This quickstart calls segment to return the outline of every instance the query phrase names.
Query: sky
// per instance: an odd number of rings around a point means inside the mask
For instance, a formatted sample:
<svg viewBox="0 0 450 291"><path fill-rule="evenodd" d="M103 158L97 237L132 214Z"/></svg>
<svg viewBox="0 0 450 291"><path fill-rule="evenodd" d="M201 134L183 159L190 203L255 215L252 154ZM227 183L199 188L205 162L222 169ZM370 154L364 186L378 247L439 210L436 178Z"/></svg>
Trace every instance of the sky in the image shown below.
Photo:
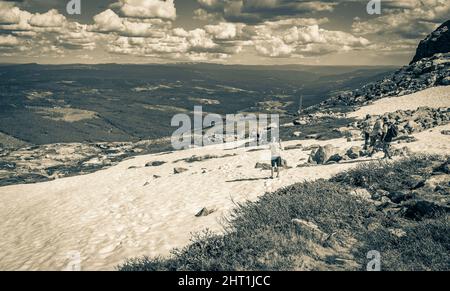
<svg viewBox="0 0 450 291"><path fill-rule="evenodd" d="M65 7L72 0L0 0L0 63L43 63L48 64L85 63L139 63L211 62L225 64L265 65L286 64L329 65L405 65L412 59L419 41L445 21L450 19L450 0L381 0L381 14L368 14L367 9L368 0L137 0L78 0L81 5L81 14L70 15Z"/></svg>

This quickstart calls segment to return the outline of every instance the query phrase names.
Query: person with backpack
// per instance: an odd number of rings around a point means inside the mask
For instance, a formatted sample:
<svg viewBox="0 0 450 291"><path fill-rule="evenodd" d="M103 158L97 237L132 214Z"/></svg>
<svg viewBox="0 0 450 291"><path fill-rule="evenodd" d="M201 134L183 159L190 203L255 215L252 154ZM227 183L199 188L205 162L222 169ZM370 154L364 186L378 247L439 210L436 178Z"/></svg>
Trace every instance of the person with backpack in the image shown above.
<svg viewBox="0 0 450 291"><path fill-rule="evenodd" d="M387 118L384 118L383 137L382 136L383 147L383 151L385 155L383 159L389 158L388 159L392 160L392 156L390 151L391 149L391 144L394 138L395 139L398 135L398 129L396 125Z"/></svg>
<svg viewBox="0 0 450 291"><path fill-rule="evenodd" d="M382 143L383 139L384 132L383 131L384 127L384 123L382 119L378 119L375 123L373 127L373 129L370 136L370 143L371 151L370 156L373 156L379 149L379 143Z"/></svg>
<svg viewBox="0 0 450 291"><path fill-rule="evenodd" d="M365 139L364 146L364 150L368 151L370 144L371 146L371 135L373 131L374 125L374 121L371 117L370 115L367 115L365 120L362 123L360 128L362 129L364 136L364 141Z"/></svg>

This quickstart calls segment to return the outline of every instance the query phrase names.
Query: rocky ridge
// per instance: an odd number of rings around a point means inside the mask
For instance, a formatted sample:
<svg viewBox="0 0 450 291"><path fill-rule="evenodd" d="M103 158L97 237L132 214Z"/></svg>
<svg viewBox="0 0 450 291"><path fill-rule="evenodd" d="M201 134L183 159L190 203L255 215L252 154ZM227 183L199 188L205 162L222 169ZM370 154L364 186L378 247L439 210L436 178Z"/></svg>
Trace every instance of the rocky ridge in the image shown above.
<svg viewBox="0 0 450 291"><path fill-rule="evenodd" d="M339 106L354 106L365 105L375 100L387 97L408 95L431 87L450 85L450 20L442 24L442 25L420 42L418 46L416 54L410 64L385 77L380 81L368 84L360 89L352 91L341 92L335 96L325 101L315 108Z"/></svg>
<svg viewBox="0 0 450 291"><path fill-rule="evenodd" d="M339 94L321 103L317 108L340 106L357 106L366 105L376 100L387 97L400 96L407 95L433 87L438 86L445 86L450 85L450 52L443 54L437 54L431 57L422 59L412 64L402 68L378 82L368 84L357 90L340 92Z"/></svg>

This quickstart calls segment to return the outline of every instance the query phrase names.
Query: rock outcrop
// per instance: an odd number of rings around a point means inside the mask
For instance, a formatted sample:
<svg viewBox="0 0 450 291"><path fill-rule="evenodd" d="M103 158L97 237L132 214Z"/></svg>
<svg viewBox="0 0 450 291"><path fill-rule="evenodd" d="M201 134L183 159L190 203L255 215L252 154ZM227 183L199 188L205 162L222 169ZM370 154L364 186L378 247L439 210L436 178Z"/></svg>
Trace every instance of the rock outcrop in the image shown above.
<svg viewBox="0 0 450 291"><path fill-rule="evenodd" d="M420 42L419 46L418 46L416 54L411 63L412 64L422 59L431 57L437 53L445 53L450 52L450 20L443 24L437 29Z"/></svg>
<svg viewBox="0 0 450 291"><path fill-rule="evenodd" d="M450 86L450 21L447 21L421 42L417 50L417 53L410 65L406 66L387 76L378 82L370 83L358 90L341 92L317 106L314 107L317 109L323 109L328 107L343 106L357 106L369 104L371 102L386 97L401 96L415 93L431 87L440 86Z"/></svg>
<svg viewBox="0 0 450 291"><path fill-rule="evenodd" d="M389 113L379 116L371 116L373 124L380 119L388 118L393 121L395 121L397 126L399 130L400 137L415 133L421 132L425 130L444 125L450 123L450 108L441 108L437 109L425 107L421 107L416 110L412 111L413 110L400 111ZM362 122L360 122L356 127L363 128Z"/></svg>
<svg viewBox="0 0 450 291"><path fill-rule="evenodd" d="M387 76L383 80L376 82L367 84L360 89L352 91L344 91L321 103L317 108L340 106L356 106L365 105L382 98L407 95L433 87L440 86L445 86L450 84L450 52L443 54L437 54L429 58L422 59L408 66L406 66Z"/></svg>

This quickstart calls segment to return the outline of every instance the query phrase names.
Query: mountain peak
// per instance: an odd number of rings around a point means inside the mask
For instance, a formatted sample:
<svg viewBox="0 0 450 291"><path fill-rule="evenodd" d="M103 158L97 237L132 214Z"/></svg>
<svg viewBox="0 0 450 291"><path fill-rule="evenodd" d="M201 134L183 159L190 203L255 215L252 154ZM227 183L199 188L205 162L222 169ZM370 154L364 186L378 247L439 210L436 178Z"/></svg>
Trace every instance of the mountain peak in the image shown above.
<svg viewBox="0 0 450 291"><path fill-rule="evenodd" d="M416 62L424 58L430 57L437 53L445 53L450 52L450 20L448 20L433 32L420 42L415 56L411 63L411 64Z"/></svg>

